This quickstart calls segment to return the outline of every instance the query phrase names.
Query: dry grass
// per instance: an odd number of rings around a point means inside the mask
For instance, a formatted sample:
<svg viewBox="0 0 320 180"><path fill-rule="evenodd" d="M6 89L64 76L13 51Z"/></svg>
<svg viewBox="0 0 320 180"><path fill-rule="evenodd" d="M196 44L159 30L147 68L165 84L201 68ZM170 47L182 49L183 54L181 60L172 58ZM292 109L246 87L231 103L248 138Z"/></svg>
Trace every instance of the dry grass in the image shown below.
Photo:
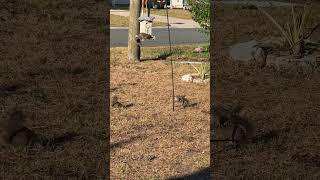
<svg viewBox="0 0 320 180"><path fill-rule="evenodd" d="M168 9L168 13L170 17L180 18L183 19L192 19L190 12L188 10L178 9ZM166 9L150 9L150 13L151 15L155 15L166 16ZM129 6L127 5L116 5L118 6L114 9L129 10ZM145 11L147 10L145 9L144 9Z"/></svg>
<svg viewBox="0 0 320 180"><path fill-rule="evenodd" d="M228 47L233 44L242 40L257 39L270 35L279 35L277 31L265 17L255 10L242 9L237 6L224 6L217 6L215 10L218 16L215 23L216 30L215 35L211 42L214 41L212 54L213 60L212 66L216 71L211 73L216 79L216 87L215 94L217 102L226 103L231 103L237 99L243 107L247 118L255 124L257 131L257 135L274 135L267 138L238 151L222 151L223 145L211 145L213 162L212 170L215 179L320 179L319 144L319 103L320 98L318 90L320 88L319 77L320 73L319 68L312 74L301 74L298 72L275 72L267 68L262 70L257 70L252 67L236 64L229 61L228 54ZM276 8L267 10L279 19L284 20L289 9L279 8ZM319 16L319 9L315 9L310 24L314 24ZM317 8L320 6L313 6Z"/></svg>
<svg viewBox="0 0 320 180"><path fill-rule="evenodd" d="M113 27L128 27L129 22L129 18L123 16L115 15L111 14L110 17L110 26Z"/></svg>
<svg viewBox="0 0 320 180"><path fill-rule="evenodd" d="M35 131L48 137L58 136L67 132L74 132L78 134L74 139L52 148L12 149L0 149L0 179L102 179L106 172L105 167L107 161L104 157L107 151L106 98L105 58L107 57L105 44L106 36L104 31L105 25L104 16L107 8L104 1L96 1L90 2L83 0L75 2L70 0L53 2L32 0L22 2L6 0L0 6L1 17L0 36L1 40L0 47L1 58L0 63L0 89L1 115L17 103L27 114L27 126Z"/></svg>
<svg viewBox="0 0 320 180"><path fill-rule="evenodd" d="M111 14L110 17L110 26L113 27L128 27L129 23L129 17L127 17L116 15ZM154 21L153 27L154 25L154 27L161 26L166 26L166 23L165 23Z"/></svg>
<svg viewBox="0 0 320 180"><path fill-rule="evenodd" d="M185 19L191 20L192 19L191 14L188 10L178 9L169 9L168 12L169 17L171 17ZM164 16L168 15L166 13L166 9L151 9L150 14Z"/></svg>
<svg viewBox="0 0 320 180"><path fill-rule="evenodd" d="M111 179L163 179L178 175L190 173L209 166L209 113L205 113L209 111L209 84L202 85L182 82L180 78L182 74L190 73L190 67L186 65L175 65L175 80L176 95L184 95L193 102L199 103L195 106L184 109L177 105L175 112L172 112L172 107L170 63L168 60L162 61L153 61L147 59L154 59L159 55L156 53L160 49L169 49L164 47L156 48L143 48L142 53L144 61L140 63L127 62L127 48L115 48L111 49L111 96L117 96L120 101L127 101L135 104L127 109L111 107ZM191 47L177 47L175 48L187 49Z"/></svg>

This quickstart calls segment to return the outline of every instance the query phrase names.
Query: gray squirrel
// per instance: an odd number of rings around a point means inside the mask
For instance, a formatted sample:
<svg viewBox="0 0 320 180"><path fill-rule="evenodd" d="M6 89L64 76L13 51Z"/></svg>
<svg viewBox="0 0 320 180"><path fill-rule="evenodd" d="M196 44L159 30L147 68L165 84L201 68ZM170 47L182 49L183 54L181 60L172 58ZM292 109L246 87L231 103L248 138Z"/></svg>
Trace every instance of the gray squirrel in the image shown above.
<svg viewBox="0 0 320 180"><path fill-rule="evenodd" d="M192 103L187 99L185 95L179 95L174 97L174 101L181 104L183 108L192 107L198 104L196 103Z"/></svg>
<svg viewBox="0 0 320 180"><path fill-rule="evenodd" d="M155 40L155 36L153 36L149 34L143 33L139 33L139 34L135 36L135 39L138 45L141 46L142 46L142 42L145 40Z"/></svg>
<svg viewBox="0 0 320 180"><path fill-rule="evenodd" d="M4 117L2 120L1 135L1 141L2 139L4 145L22 146L26 146L43 145L43 143L47 140L42 138L30 129L28 128L24 125L26 117L24 113L20 110L14 107L8 115L8 117Z"/></svg>
<svg viewBox="0 0 320 180"><path fill-rule="evenodd" d="M55 145L63 142L72 138L77 135L74 133L68 133L64 135L58 137L50 138L50 139L43 136L34 132L34 131L25 126L25 123L26 117L23 111L15 107L8 113L7 117L3 117L1 120L0 135L0 146L6 146L11 145L15 147L19 146L22 147L38 147L50 145Z"/></svg>
<svg viewBox="0 0 320 180"><path fill-rule="evenodd" d="M210 140L214 142L217 141L228 141L235 145L237 147L241 145L245 145L251 141L254 136L255 130L253 124L242 117L240 115L241 107L237 106L234 107L230 109L220 106L214 106L213 109L213 113L214 113L217 120L216 122L217 132L218 139L214 140Z"/></svg>

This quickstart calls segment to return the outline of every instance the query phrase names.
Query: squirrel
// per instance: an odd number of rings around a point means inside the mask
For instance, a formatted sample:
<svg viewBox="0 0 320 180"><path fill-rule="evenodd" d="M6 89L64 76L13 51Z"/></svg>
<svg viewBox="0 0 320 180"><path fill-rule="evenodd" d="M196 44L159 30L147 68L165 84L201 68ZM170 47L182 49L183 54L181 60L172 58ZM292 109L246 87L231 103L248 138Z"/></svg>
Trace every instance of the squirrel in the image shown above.
<svg viewBox="0 0 320 180"><path fill-rule="evenodd" d="M197 103L192 103L187 99L185 95L178 95L180 96L175 96L174 99L175 102L181 103L181 104L183 108L190 107L197 105Z"/></svg>
<svg viewBox="0 0 320 180"><path fill-rule="evenodd" d="M211 140L214 141L228 141L235 145L237 147L241 145L245 145L249 143L252 138L253 138L255 133L255 129L252 123L240 116L240 112L242 108L240 106L236 106L230 109L220 106L214 106L213 108L213 112L218 120L216 124L217 132L216 131L218 138L224 138L222 139ZM223 139L226 138L228 139Z"/></svg>
<svg viewBox="0 0 320 180"><path fill-rule="evenodd" d="M127 108L133 106L133 103L124 103L126 104L119 102L119 101L117 96L113 96L111 100L111 105L112 107L123 108Z"/></svg>
<svg viewBox="0 0 320 180"><path fill-rule="evenodd" d="M2 146L10 145L15 146L30 147L34 147L34 146L38 147L50 145L54 145L65 141L77 135L74 133L69 133L62 136L50 139L47 138L41 135L36 133L32 130L25 126L25 122L26 118L25 114L20 110L17 108L13 108L10 113L9 113L7 118L2 118L2 123L0 129L1 130L0 135L0 140L2 140Z"/></svg>
<svg viewBox="0 0 320 180"><path fill-rule="evenodd" d="M175 102L178 102L182 104L183 108L186 108L189 104L190 103L188 99L184 96L175 96L174 98Z"/></svg>
<svg viewBox="0 0 320 180"><path fill-rule="evenodd" d="M154 40L156 39L155 36L149 34L143 33L139 33L139 34L135 36L136 43L140 46L142 46L142 41L147 40Z"/></svg>
<svg viewBox="0 0 320 180"><path fill-rule="evenodd" d="M26 117L24 113L20 110L16 108L12 109L8 117L3 119L5 120L2 125L3 127L1 128L2 134L2 139L6 145L21 146L25 146L44 145L47 141L48 140L42 137L41 137L33 131L24 125Z"/></svg>

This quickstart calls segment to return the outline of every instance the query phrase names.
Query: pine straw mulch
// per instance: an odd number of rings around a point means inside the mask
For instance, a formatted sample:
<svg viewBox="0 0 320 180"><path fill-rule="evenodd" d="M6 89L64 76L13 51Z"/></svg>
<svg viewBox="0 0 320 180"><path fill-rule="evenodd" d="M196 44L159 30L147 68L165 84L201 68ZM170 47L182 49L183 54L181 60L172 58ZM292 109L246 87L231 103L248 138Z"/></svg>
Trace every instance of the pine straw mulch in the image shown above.
<svg viewBox="0 0 320 180"><path fill-rule="evenodd" d="M176 95L184 95L192 102L197 103L197 105L192 107L188 107L184 109L180 106L176 107L174 113L172 110L172 93L170 64L169 60L145 61L138 63L127 61L127 50L124 48L115 48L111 50L111 97L117 96L120 102L134 103L132 107L122 108L111 107L111 179L163 179L175 176L188 174L198 170L209 166L209 83L201 85L183 82L180 79L183 74L189 73L183 65L174 65L174 73L175 91Z"/></svg>
<svg viewBox="0 0 320 180"><path fill-rule="evenodd" d="M70 0L62 1L39 1L33 0L20 2L20 1L5 0L0 3L0 40L0 88L1 118L13 107L17 104L27 115L26 126L38 133L51 138L70 132L74 132L78 135L72 139L54 147L34 148L8 148L0 150L0 179L101 179L106 177L107 155L107 137L106 112L107 96L106 59L108 55L106 49L105 19L106 5L104 1L96 1L90 2L81 0L76 2Z"/></svg>
<svg viewBox="0 0 320 180"><path fill-rule="evenodd" d="M255 125L257 135L265 135L257 143L251 144L246 148L238 150L221 151L224 145L220 144L211 144L211 157L213 176L214 179L306 179L320 179L320 168L319 153L320 145L319 138L320 134L319 129L320 85L319 78L320 72L318 68L311 74L307 74L280 72L275 72L269 68L259 69L244 65L239 65L230 61L228 55L228 47L234 43L240 41L243 37L258 38L264 37L273 34L277 34L277 29L270 29L270 23L261 21L261 17L257 16L253 16L255 10L243 10L235 8L217 6L217 20L215 24L216 30L216 35L211 42L214 42L211 55L215 61L211 64L216 71L212 72L216 88L215 95L217 101L221 103L231 104L236 100L243 106L245 117ZM232 19L243 19L241 22L237 21L232 21Z"/></svg>

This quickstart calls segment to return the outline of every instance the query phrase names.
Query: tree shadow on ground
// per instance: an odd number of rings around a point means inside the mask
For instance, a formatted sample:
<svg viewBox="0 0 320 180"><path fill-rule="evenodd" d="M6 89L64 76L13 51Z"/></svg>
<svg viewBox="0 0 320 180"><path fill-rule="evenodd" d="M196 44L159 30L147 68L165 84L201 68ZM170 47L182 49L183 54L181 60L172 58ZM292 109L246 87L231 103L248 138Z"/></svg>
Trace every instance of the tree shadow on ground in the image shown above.
<svg viewBox="0 0 320 180"><path fill-rule="evenodd" d="M156 57L152 58L141 58L141 61L151 61L154 60L152 61L157 60L165 60L170 56L174 54L173 52L171 53L170 53L164 52L166 53L162 53Z"/></svg>
<svg viewBox="0 0 320 180"><path fill-rule="evenodd" d="M191 174L189 174L177 177L169 178L166 180L209 180L211 179L210 175L210 171L209 167L202 169Z"/></svg>
<svg viewBox="0 0 320 180"><path fill-rule="evenodd" d="M60 145L69 141L73 140L76 137L80 135L74 132L67 132L66 134L58 136L56 136L51 139L47 142L50 145L56 145L54 146Z"/></svg>

